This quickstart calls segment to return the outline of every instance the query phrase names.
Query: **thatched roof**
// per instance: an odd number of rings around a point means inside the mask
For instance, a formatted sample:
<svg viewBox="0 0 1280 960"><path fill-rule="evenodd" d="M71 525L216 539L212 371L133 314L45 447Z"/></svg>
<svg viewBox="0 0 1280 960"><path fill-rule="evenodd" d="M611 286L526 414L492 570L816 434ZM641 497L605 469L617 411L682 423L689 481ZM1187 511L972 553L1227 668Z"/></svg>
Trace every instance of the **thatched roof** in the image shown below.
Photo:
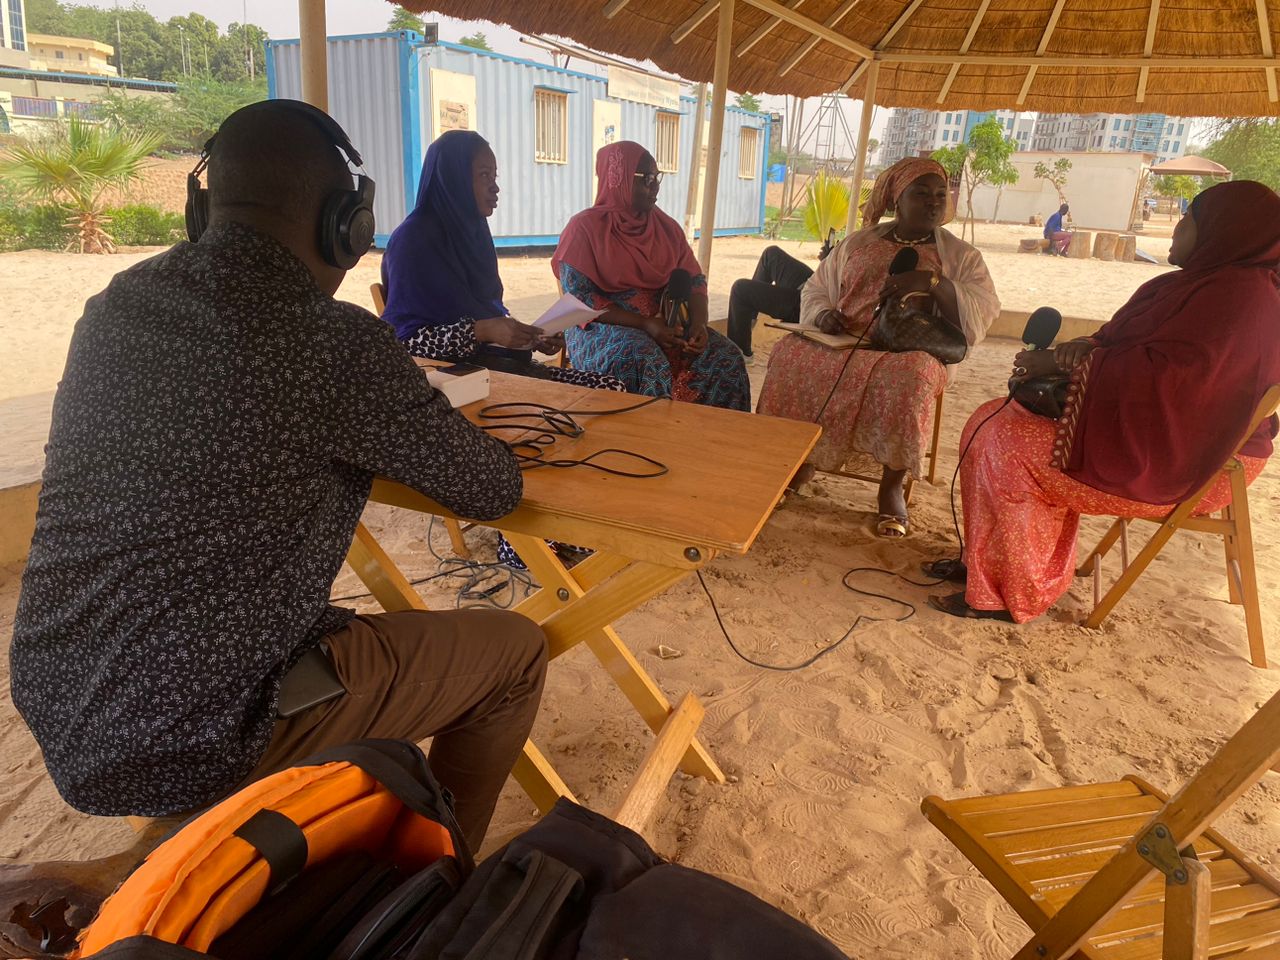
<svg viewBox="0 0 1280 960"><path fill-rule="evenodd" d="M1224 166L1209 159L1193 155L1189 155L1176 159L1167 161L1149 168L1154 175L1174 175L1205 176L1226 178L1231 176L1231 171Z"/></svg>
<svg viewBox="0 0 1280 960"><path fill-rule="evenodd" d="M729 85L733 90L808 96L840 90L861 97L868 54L881 61L875 99L879 105L963 109L1021 109L1045 112L1158 112L1189 116L1280 116L1274 51L1280 44L1280 0L805 0L736 0ZM718 2L713 0L405 0L400 4L412 11L502 22L522 31L559 34L601 51L652 62L691 81L712 79Z"/></svg>

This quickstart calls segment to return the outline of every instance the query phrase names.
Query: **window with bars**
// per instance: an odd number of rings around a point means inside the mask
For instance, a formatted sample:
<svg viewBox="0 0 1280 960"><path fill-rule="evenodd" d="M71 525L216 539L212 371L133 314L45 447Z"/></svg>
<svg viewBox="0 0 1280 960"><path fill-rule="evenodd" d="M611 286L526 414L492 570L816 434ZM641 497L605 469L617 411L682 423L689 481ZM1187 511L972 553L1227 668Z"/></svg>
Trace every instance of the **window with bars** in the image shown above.
<svg viewBox="0 0 1280 960"><path fill-rule="evenodd" d="M738 172L739 179L755 179L758 173L759 135L759 129L748 127L743 127L740 132Z"/></svg>
<svg viewBox="0 0 1280 960"><path fill-rule="evenodd" d="M666 173L677 173L679 168L680 115L675 113L658 112L656 123L656 145L655 158L659 172Z"/></svg>
<svg viewBox="0 0 1280 960"><path fill-rule="evenodd" d="M545 163L568 163L567 132L568 95L563 92L540 88L535 90L535 161Z"/></svg>

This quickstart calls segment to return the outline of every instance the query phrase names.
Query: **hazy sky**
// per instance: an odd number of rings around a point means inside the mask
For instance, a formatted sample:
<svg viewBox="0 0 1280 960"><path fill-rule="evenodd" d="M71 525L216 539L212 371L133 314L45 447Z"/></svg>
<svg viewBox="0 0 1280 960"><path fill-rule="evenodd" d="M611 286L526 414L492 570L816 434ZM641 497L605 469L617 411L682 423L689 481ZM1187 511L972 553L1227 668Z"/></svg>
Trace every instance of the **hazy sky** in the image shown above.
<svg viewBox="0 0 1280 960"><path fill-rule="evenodd" d="M139 4L161 20L192 12L201 14L224 28L230 23L245 19L262 27L274 39L295 39L299 34L297 2L290 0L145 0ZM392 5L384 0L331 0L327 4L328 33L334 35L374 32L384 29L393 11ZM429 14L428 20L439 23L441 40L454 41L478 29L485 33L490 45L495 51L549 63L549 55L520 42L520 34L508 27L481 21L464 21ZM851 102L844 107L851 131L855 135L861 102ZM877 108L872 135L878 137L887 119L888 110ZM764 97L761 101L766 109L782 111L783 97ZM806 114L811 117L818 101L814 99L806 109ZM93 0L99 7L111 6L111 0ZM575 62L575 68L593 72L590 68Z"/></svg>

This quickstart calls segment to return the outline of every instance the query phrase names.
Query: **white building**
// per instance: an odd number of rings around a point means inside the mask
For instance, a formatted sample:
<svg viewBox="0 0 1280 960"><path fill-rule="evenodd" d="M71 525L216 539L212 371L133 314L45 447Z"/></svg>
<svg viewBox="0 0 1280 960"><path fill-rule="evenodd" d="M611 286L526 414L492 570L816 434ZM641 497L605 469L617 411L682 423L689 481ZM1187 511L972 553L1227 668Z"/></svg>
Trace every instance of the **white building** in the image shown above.
<svg viewBox="0 0 1280 960"><path fill-rule="evenodd" d="M0 5L0 66L26 66L28 60L27 53L27 39L25 21L25 0L1 0Z"/></svg>
<svg viewBox="0 0 1280 960"><path fill-rule="evenodd" d="M888 165L906 156L927 155L938 149L953 146L965 141L973 127L993 114L1005 130L1008 137L1014 139L1018 149L1025 150L1031 148L1035 119L1034 114L1023 114L1005 110L996 112L927 110L910 108L901 108L891 111L881 143L878 158L881 164Z"/></svg>
<svg viewBox="0 0 1280 960"><path fill-rule="evenodd" d="M1041 114L1037 120L1031 149L1054 152L1088 151L1149 154L1159 163L1185 155L1191 122L1184 118L1155 113L1135 115L1099 114L1084 115L1062 114Z"/></svg>

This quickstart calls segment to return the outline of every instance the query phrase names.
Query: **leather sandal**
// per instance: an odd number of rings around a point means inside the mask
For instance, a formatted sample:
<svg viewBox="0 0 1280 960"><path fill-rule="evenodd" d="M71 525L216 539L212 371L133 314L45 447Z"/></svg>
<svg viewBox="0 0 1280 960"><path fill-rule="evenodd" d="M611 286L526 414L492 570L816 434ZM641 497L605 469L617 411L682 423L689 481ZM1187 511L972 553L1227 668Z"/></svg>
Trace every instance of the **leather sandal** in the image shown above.
<svg viewBox="0 0 1280 960"><path fill-rule="evenodd" d="M875 530L877 536L886 539L900 539L907 536L909 529L909 522L908 517L882 513L878 515Z"/></svg>
<svg viewBox="0 0 1280 960"><path fill-rule="evenodd" d="M930 595L927 601L931 607L942 612L956 617L968 619L986 619L1007 622L1014 622L1010 613L1005 610L980 610L973 608L967 603L963 591L948 595Z"/></svg>

